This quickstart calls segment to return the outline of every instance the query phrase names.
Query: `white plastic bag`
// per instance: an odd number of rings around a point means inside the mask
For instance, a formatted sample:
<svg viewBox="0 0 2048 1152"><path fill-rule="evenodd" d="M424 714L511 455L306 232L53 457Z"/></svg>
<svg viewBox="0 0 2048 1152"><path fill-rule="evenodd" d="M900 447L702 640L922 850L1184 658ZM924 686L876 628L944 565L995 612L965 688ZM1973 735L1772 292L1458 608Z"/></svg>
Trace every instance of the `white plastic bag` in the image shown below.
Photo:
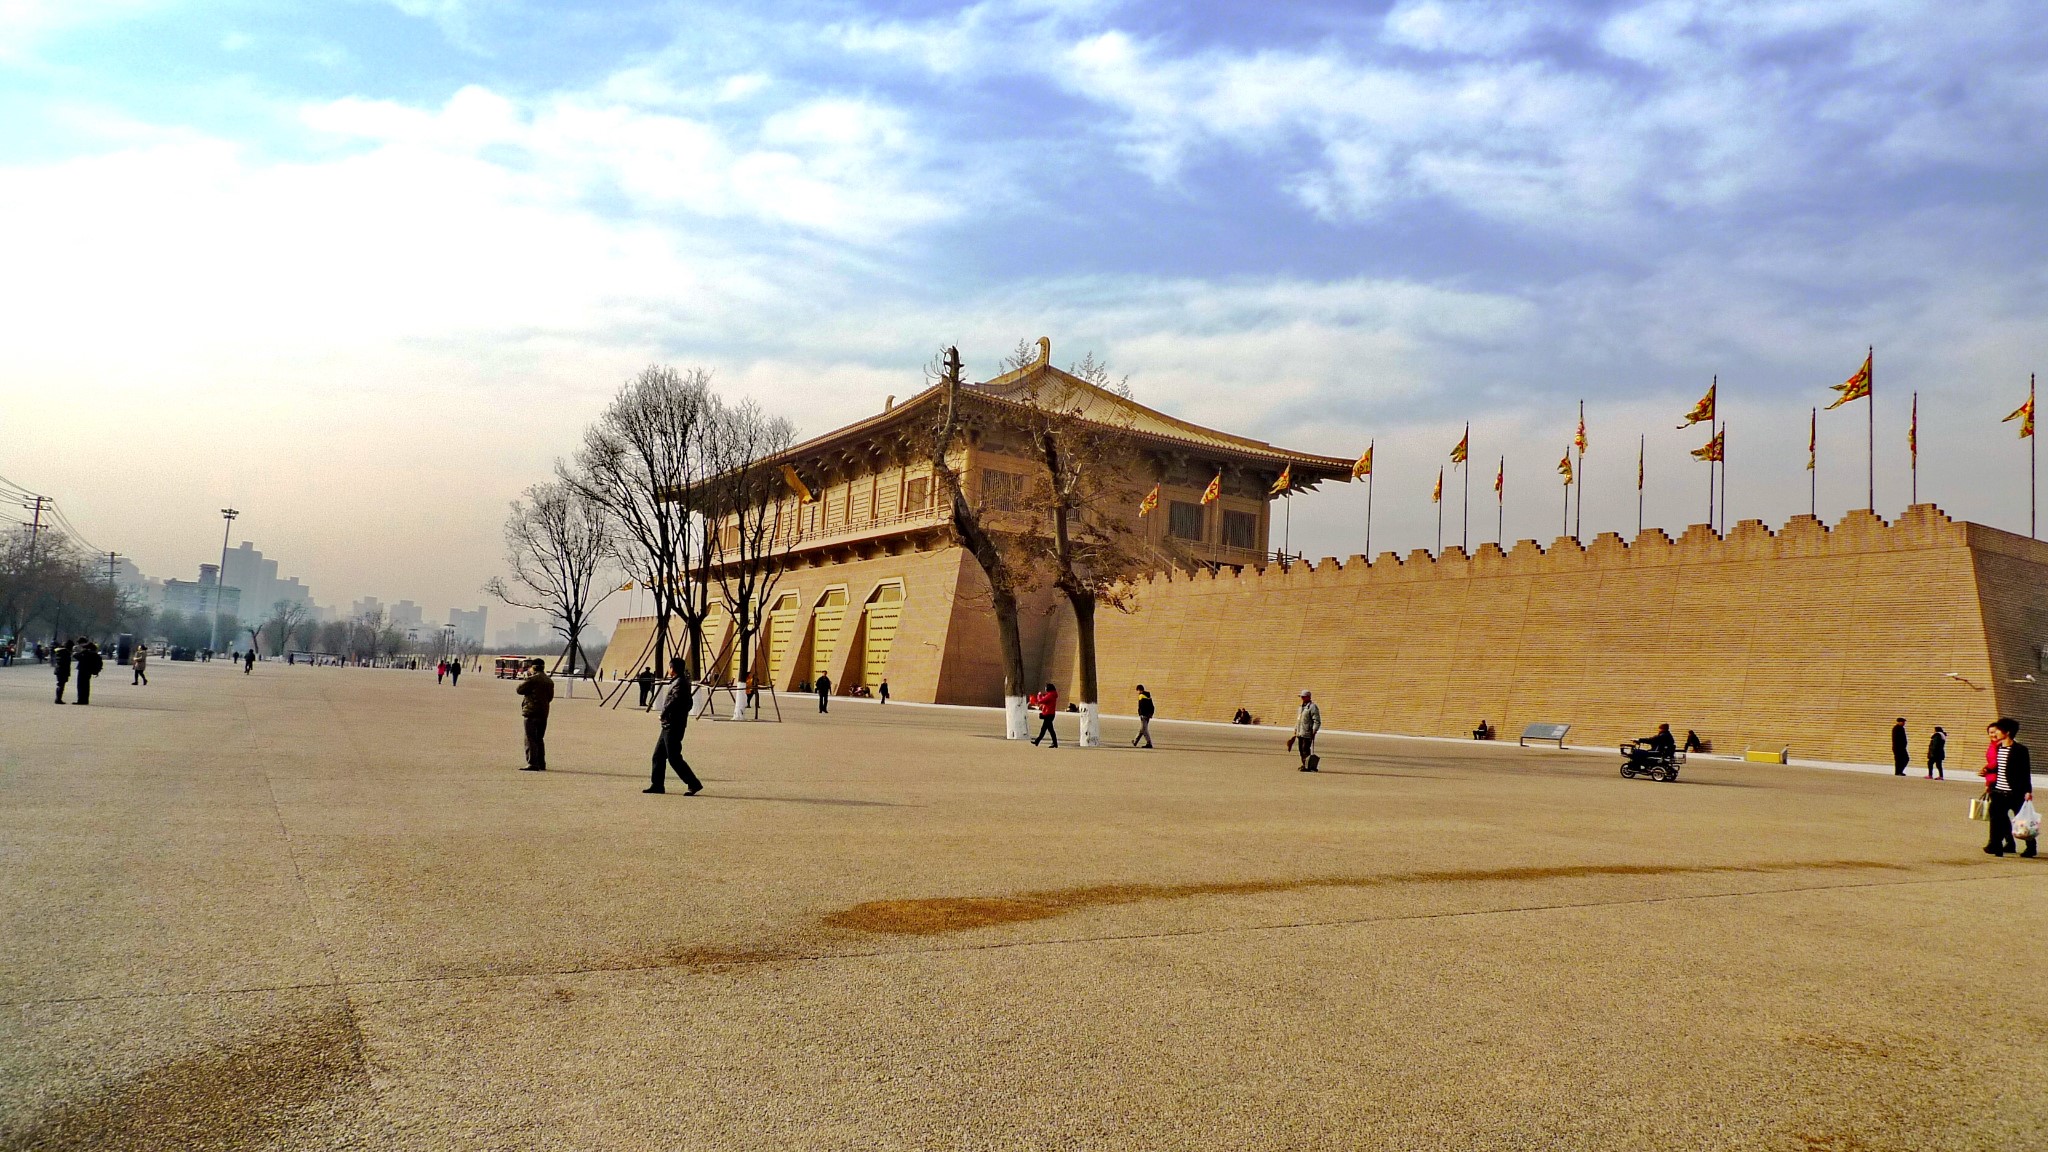
<svg viewBox="0 0 2048 1152"><path fill-rule="evenodd" d="M2012 818L2013 835L2019 838L2032 839L2038 836L2041 828L2041 818L2032 801L2028 800L2024 802Z"/></svg>

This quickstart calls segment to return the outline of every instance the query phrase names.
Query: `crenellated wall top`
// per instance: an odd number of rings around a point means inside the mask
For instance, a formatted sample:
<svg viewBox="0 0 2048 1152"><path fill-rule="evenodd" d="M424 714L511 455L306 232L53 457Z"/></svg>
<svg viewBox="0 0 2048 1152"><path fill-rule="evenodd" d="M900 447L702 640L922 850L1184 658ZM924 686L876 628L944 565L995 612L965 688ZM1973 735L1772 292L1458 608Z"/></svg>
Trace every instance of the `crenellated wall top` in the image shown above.
<svg viewBox="0 0 2048 1152"><path fill-rule="evenodd" d="M1646 566L1712 564L1942 548L1973 548L2000 553L2048 566L2048 543L1972 522L1955 521L1934 504L1916 504L1890 522L1867 510L1853 510L1832 526L1811 515L1796 515L1775 531L1759 519L1741 520L1724 533L1696 523L1675 538L1660 528L1648 528L1629 541L1614 532L1601 533L1586 542L1562 535L1546 547L1531 539L1520 540L1508 551L1493 543L1482 543L1469 554L1455 545L1434 556L1428 549L1415 549L1404 557L1388 551L1371 560L1359 555L1250 570L1199 573L1167 572L1146 577L1144 583L1187 583L1192 581L1301 582L1310 585L1348 579L1423 580L1596 571Z"/></svg>

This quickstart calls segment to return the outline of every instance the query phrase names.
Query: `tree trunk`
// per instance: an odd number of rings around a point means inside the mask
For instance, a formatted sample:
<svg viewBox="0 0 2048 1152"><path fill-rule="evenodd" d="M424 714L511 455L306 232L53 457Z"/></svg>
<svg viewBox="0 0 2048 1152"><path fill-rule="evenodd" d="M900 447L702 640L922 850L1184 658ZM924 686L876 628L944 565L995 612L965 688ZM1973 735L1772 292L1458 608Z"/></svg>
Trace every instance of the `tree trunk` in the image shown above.
<svg viewBox="0 0 2048 1152"><path fill-rule="evenodd" d="M1075 616L1078 684L1076 690L1076 700L1081 711L1079 744L1083 747L1100 747L1100 715L1095 623L1097 597L1090 591L1068 592L1068 598Z"/></svg>

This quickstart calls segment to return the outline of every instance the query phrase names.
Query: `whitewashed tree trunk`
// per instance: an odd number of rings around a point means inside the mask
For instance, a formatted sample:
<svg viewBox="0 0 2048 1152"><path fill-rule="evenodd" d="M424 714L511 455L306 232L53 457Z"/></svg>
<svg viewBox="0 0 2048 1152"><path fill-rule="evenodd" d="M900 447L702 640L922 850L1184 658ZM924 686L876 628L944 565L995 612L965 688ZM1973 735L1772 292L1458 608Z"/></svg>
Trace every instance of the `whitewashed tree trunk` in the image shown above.
<svg viewBox="0 0 2048 1152"><path fill-rule="evenodd" d="M1029 738L1029 723L1027 717L1026 698L1021 696L1006 696L1005 702L1006 740L1024 740Z"/></svg>
<svg viewBox="0 0 2048 1152"><path fill-rule="evenodd" d="M734 695L734 702L732 716L732 720L742 720L746 718L747 709L746 704L746 693L742 690L735 690Z"/></svg>
<svg viewBox="0 0 2048 1152"><path fill-rule="evenodd" d="M1088 748L1099 747L1101 743L1099 704L1091 702L1080 704L1080 724L1079 743L1081 747Z"/></svg>

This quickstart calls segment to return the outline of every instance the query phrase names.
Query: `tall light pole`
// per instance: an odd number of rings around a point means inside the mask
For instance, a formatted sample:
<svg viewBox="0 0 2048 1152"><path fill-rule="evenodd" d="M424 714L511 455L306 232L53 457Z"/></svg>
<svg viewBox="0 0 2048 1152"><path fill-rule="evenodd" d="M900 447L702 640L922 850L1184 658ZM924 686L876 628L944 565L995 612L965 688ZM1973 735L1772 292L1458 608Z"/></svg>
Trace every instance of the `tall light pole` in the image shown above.
<svg viewBox="0 0 2048 1152"><path fill-rule="evenodd" d="M225 581L225 562L227 557L229 536L233 522L240 513L232 508L225 508L220 511L224 517L223 541L220 565L216 575L215 608L210 635L210 651L219 652L218 641L220 622L224 599Z"/></svg>

